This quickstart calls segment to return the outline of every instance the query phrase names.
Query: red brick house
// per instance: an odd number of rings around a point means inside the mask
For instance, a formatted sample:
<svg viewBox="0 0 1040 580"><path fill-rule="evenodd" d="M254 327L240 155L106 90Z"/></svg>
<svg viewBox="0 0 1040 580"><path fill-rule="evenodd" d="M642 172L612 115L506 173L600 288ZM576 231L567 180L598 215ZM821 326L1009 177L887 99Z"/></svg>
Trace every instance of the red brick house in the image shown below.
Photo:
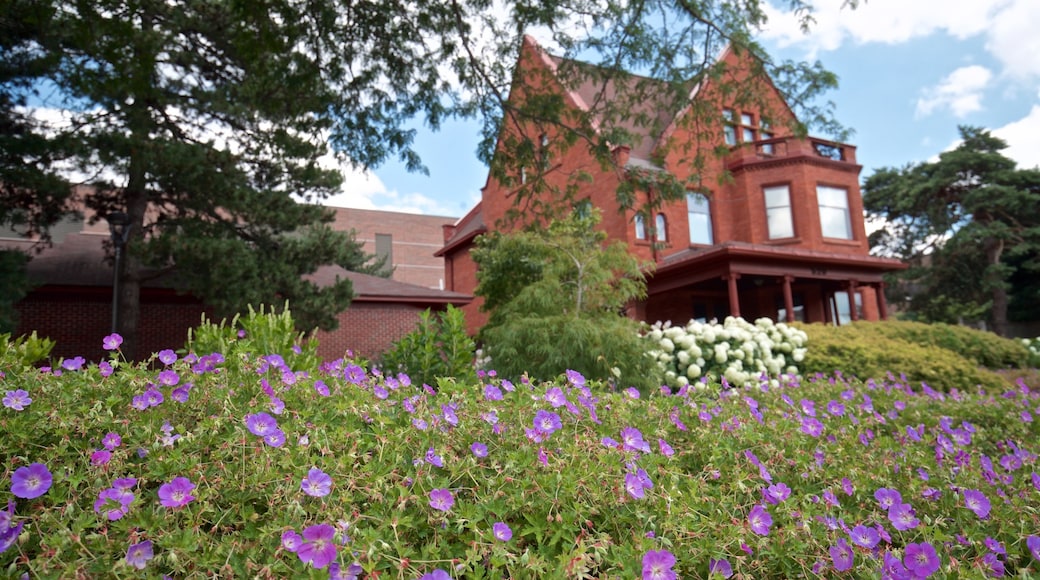
<svg viewBox="0 0 1040 580"><path fill-rule="evenodd" d="M427 258L421 255L423 245L440 236L441 226L446 218L376 211L338 209L334 227L357 230L359 239L367 232L397 234L393 242L409 244L392 252L395 278L403 274L427 283L423 285L351 272L333 266L321 268L309 278L319 285L333 282L336 276L350 278L355 296L348 309L338 315L339 329L329 332L318 332L319 354L327 360L342 357L347 349L360 356L375 357L416 327L420 314L428 308L438 310L469 303L470 296L429 286L438 285L444 270L440 259L433 256L434 247L426 247ZM29 278L38 286L16 305L20 323L15 336L35 331L56 341L52 357L84 356L95 361L105 356L100 340L111 332L113 265L105 260L104 244L110 235L104 219L90 226L82 218L63 221L54 231L54 245L35 256L28 264ZM142 287L139 352L144 356L165 348L181 348L186 340L188 329L198 325L207 307L195 297L179 293L161 278ZM0 231L0 245L30 251L33 241ZM359 211L364 219L354 220ZM412 267L400 268L401 263Z"/></svg>
<svg viewBox="0 0 1040 580"><path fill-rule="evenodd" d="M575 146L543 165L545 182L563 188L571 175L584 171L592 178L579 185L577 196L601 210L608 239L624 241L635 255L656 265L648 280L648 298L629 311L645 321L723 318L728 315L839 324L848 320L887 318L882 274L905 267L899 261L869 256L854 146L810 137L801 139L792 133L794 115L771 81L748 75L747 59L728 49L718 58L724 69L744 84L754 82L758 97L753 105L735 101L710 80L693 89L692 102L718 112L715 123L685 122L690 106L668 111L646 102L642 114L657 118L656 129L632 127L634 144L613 147L614 167L606 170L584 147ZM525 182L524 174L510 187L489 176L480 202L453 226L445 226L443 255L448 290L471 294L476 285L476 267L468 253L476 237L492 228L506 229L504 218ZM570 62L548 54L526 37L514 75L529 75L540 88L548 84L564 94L566 106L596 114L592 106L616 94L618 81L582 82L570 90L557 73ZM697 171L699 185L687 191L686 201L666 203L649 222L632 210L620 212L616 192L625 179L665 171L684 181L695 171L691 159L698 151L707 153ZM478 298L463 309L474 333L486 320ZM514 129L544 143L555 135L533 125ZM515 82L510 99L524 99L524 84ZM644 202L655 192L644 189L637 192L637 202Z"/></svg>

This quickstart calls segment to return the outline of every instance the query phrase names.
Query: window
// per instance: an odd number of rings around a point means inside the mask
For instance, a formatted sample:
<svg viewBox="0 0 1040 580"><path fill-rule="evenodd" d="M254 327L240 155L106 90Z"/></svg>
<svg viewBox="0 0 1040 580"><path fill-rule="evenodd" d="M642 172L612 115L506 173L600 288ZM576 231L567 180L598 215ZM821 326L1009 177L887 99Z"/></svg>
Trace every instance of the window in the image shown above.
<svg viewBox="0 0 1040 580"><path fill-rule="evenodd" d="M592 204L590 200L586 198L575 203L574 210L575 215L580 219L586 219L591 217L592 209Z"/></svg>
<svg viewBox="0 0 1040 580"><path fill-rule="evenodd" d="M724 129L723 127L725 143L730 146L737 145L737 134L734 122L735 117L733 109L723 109Z"/></svg>
<svg viewBox="0 0 1040 580"><path fill-rule="evenodd" d="M659 241L667 241L667 236L666 219L664 213L658 213L656 217L656 239Z"/></svg>
<svg viewBox="0 0 1040 580"><path fill-rule="evenodd" d="M645 220L642 214L636 214L634 221L635 227L635 236L637 240L646 240L647 236Z"/></svg>
<svg viewBox="0 0 1040 580"><path fill-rule="evenodd" d="M388 273L393 271L393 248L392 235L375 233L375 256L377 260L382 261L382 266L381 270Z"/></svg>
<svg viewBox="0 0 1040 580"><path fill-rule="evenodd" d="M713 244L713 234L709 200L705 195L698 193L688 193L687 197L689 224L689 239L691 244L702 244L709 245Z"/></svg>
<svg viewBox="0 0 1040 580"><path fill-rule="evenodd" d="M755 135L753 116L749 113L741 113L742 137L742 142L747 143L752 142L756 140Z"/></svg>
<svg viewBox="0 0 1040 580"><path fill-rule="evenodd" d="M834 292L832 299L832 320L835 325L844 325L851 322L851 318L849 292L845 291ZM863 312L862 295L858 291L854 293L855 299L855 305L858 319L863 321Z"/></svg>
<svg viewBox="0 0 1040 580"><path fill-rule="evenodd" d="M851 240L853 239L848 204L848 194L847 189L827 186L817 185L817 195L821 228L823 237Z"/></svg>
<svg viewBox="0 0 1040 580"><path fill-rule="evenodd" d="M520 170L520 181L521 185L526 184L527 182L527 176L526 167L521 165Z"/></svg>
<svg viewBox="0 0 1040 580"><path fill-rule="evenodd" d="M805 322L805 303L803 294L799 293L792 293L792 298L793 314L792 318L788 318L782 293L776 296L776 305L777 313L775 318L777 322L787 322L796 321Z"/></svg>
<svg viewBox="0 0 1040 580"><path fill-rule="evenodd" d="M764 192L768 232L769 239L777 239L794 237L793 223L789 189L788 185L765 187Z"/></svg>

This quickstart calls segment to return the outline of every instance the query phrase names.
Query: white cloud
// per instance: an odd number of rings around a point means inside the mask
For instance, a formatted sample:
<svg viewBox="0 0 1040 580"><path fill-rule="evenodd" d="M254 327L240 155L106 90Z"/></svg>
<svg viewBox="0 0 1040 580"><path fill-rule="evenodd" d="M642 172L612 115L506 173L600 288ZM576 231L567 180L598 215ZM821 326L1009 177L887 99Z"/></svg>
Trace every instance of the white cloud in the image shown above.
<svg viewBox="0 0 1040 580"><path fill-rule="evenodd" d="M836 50L847 42L859 44L873 43L898 44L937 33L944 33L959 39L984 35L986 50L1003 65L1002 73L1017 80L1040 80L1040 35L1035 33L1040 21L1040 3L1035 0L865 0L854 10L841 7L843 0L813 0L815 23L808 34L802 33L795 15L770 4L765 5L769 21L762 31L763 37L784 47L793 46L803 47L812 59L820 52Z"/></svg>
<svg viewBox="0 0 1040 580"><path fill-rule="evenodd" d="M1003 153L1017 162L1020 168L1040 168L1040 104L1033 105L1028 115L1020 120L1012 122L1002 127L992 130L994 135L1005 140L1009 146Z"/></svg>
<svg viewBox="0 0 1040 580"><path fill-rule="evenodd" d="M971 113L982 109L981 101L983 92L988 85L993 75L987 68L977 65L973 65L956 69L946 77L936 86L923 90L924 95L917 102L916 113L920 116L926 116L941 108L949 108L955 117L962 118Z"/></svg>
<svg viewBox="0 0 1040 580"><path fill-rule="evenodd" d="M770 20L763 30L764 37L783 46L797 45L805 47L810 54L837 49L846 42L896 44L941 31L959 38L967 38L987 31L996 14L1006 7L1011 0L999 0L995 2L982 2L975 0L873 0L862 2L856 10L842 8L843 0L814 0L813 24L808 35L801 32L796 15L767 4L766 13ZM1034 0L1013 0L1022 4Z"/></svg>

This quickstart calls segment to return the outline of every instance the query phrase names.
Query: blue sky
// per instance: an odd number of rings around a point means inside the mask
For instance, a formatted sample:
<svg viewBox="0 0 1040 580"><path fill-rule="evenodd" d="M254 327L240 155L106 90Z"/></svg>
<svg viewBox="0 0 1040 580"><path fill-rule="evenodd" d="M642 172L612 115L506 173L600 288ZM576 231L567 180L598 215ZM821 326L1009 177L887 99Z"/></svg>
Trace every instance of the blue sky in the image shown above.
<svg viewBox="0 0 1040 580"><path fill-rule="evenodd" d="M857 10L840 9L841 0L814 0L817 22L808 35L801 33L793 16L771 8L769 25L761 31L760 39L775 57L818 61L839 76L840 87L826 96L836 104L836 119L855 132L849 142L856 146L864 177L881 167L896 167L927 160L956 145L959 125L982 126L1010 143L1006 153L1024 167L1040 167L1040 15L1040 0L866 0ZM349 174L343 193L328 204L458 217L474 205L486 180L487 168L477 159L478 123L472 121L448 123L437 133L419 127L415 145L431 175L409 174L400 163L390 162L366 174Z"/></svg>

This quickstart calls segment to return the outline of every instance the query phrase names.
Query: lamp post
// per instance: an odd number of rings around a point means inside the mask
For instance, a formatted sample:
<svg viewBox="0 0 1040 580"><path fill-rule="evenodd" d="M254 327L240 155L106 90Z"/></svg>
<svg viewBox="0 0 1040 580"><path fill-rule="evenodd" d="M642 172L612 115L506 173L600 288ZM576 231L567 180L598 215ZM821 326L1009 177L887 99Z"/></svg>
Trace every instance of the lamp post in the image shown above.
<svg viewBox="0 0 1040 580"><path fill-rule="evenodd" d="M112 212L105 217L108 222L115 253L113 281L112 306L111 321L112 333L117 333L119 295L119 282L123 250L128 240L131 228L130 218L125 212Z"/></svg>

